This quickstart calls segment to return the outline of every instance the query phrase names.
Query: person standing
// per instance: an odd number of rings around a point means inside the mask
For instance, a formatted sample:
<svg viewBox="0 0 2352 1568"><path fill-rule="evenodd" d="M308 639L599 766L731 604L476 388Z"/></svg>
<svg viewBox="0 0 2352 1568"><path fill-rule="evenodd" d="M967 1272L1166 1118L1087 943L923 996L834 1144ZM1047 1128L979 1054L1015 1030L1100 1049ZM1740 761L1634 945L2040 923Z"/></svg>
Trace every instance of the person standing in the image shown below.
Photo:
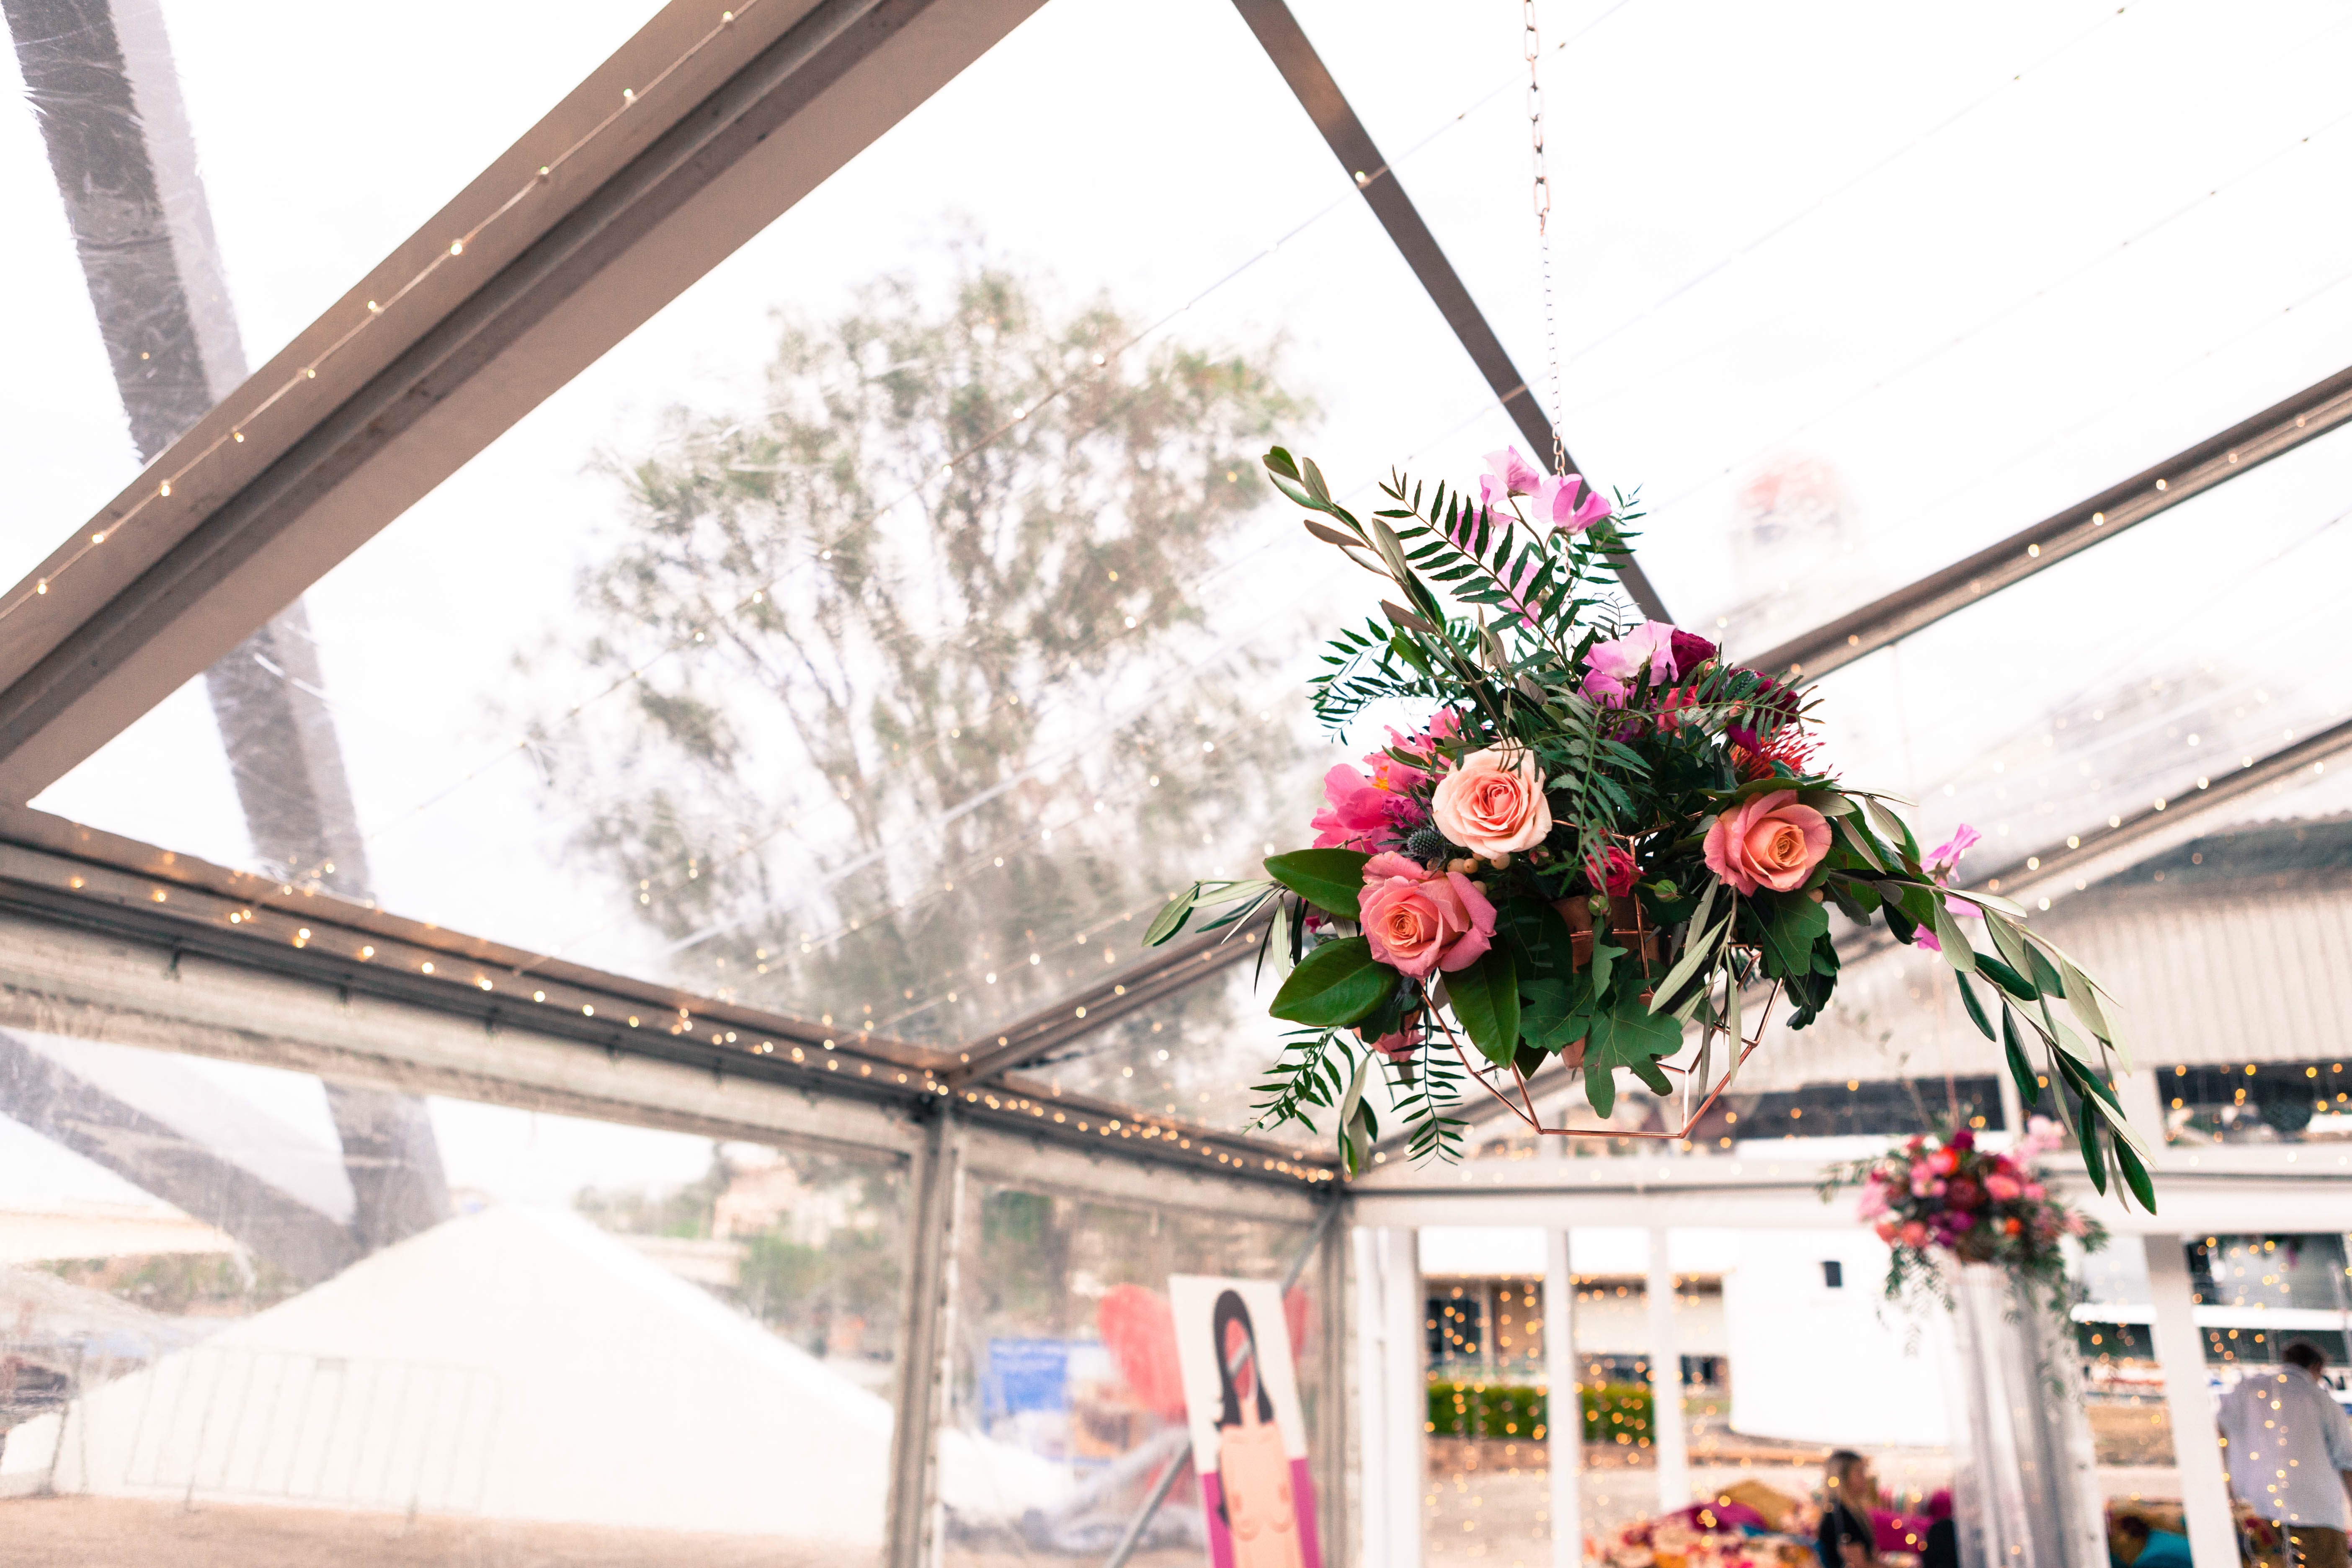
<svg viewBox="0 0 2352 1568"><path fill-rule="evenodd" d="M1836 1450L1825 1461L1823 1513L1817 1541L1817 1553L1823 1568L1870 1568L1878 1562L1875 1531L1870 1511L1876 1497L1876 1484L1866 1458L1851 1450Z"/></svg>
<svg viewBox="0 0 2352 1568"><path fill-rule="evenodd" d="M2321 1378L2327 1360L2316 1345L2299 1341L2285 1349L2280 1369L2247 1372L2221 1402L2219 1422L2231 1493L2259 1514L2281 1525L2297 1568L2352 1568L2347 1558L2347 1530L2352 1516L2352 1425Z"/></svg>

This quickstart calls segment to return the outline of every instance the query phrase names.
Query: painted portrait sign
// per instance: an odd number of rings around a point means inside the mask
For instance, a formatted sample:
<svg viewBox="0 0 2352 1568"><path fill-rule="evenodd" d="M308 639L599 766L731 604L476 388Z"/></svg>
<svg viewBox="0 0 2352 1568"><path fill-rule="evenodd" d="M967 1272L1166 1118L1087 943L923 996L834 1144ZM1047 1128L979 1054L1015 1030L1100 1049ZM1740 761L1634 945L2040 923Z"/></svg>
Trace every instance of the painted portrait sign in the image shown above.
<svg viewBox="0 0 2352 1568"><path fill-rule="evenodd" d="M1169 1283L1196 1470L1200 1481L1212 1568L1321 1568L1305 1426L1280 1286L1273 1281L1174 1276Z"/></svg>

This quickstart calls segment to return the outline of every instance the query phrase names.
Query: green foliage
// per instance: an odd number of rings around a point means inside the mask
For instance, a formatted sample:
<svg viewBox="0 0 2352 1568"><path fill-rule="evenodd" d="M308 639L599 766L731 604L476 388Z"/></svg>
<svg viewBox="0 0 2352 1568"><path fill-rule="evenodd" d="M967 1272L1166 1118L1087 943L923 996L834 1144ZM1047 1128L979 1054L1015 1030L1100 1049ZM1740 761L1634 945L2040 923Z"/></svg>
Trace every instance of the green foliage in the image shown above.
<svg viewBox="0 0 2352 1568"><path fill-rule="evenodd" d="M1373 960L1367 940L1360 936L1327 942L1312 950L1284 982L1269 1010L1275 1017L1296 1023L1330 1026L1352 1025L1376 1010L1397 991L1400 982L1397 972Z"/></svg>
<svg viewBox="0 0 2352 1568"><path fill-rule="evenodd" d="M1544 1390L1527 1385L1432 1380L1427 1390L1427 1430L1432 1436L1504 1440L1539 1441L1548 1436L1549 1399ZM1654 1409L1653 1388L1644 1384L1609 1384L1584 1387L1580 1393L1585 1443L1615 1445L1621 1434L1636 1447L1651 1436Z"/></svg>
<svg viewBox="0 0 2352 1568"><path fill-rule="evenodd" d="M783 322L764 394L743 409L669 412L656 438L600 465L620 497L616 527L594 534L565 632L521 670L581 666L615 696L581 704L578 679L520 682L549 810L578 865L619 894L697 990L942 1045L971 1039L988 1019L1045 1004L1069 988L1071 965L1028 963L1078 931L1105 931L1081 956L1137 945L1146 909L1191 874L1177 868L1220 836L1256 837L1225 803L1276 795L1303 753L1282 727L1255 723L1256 656L1231 651L1194 670L1213 568L1271 496L1252 458L1270 431L1307 420L1310 410L1280 382L1271 344L1213 354L1176 342L1129 349L1139 323L1108 300L1060 307L1049 285L963 250L945 290L884 277L831 321ZM1145 689L1135 673L1186 670L1181 689ZM1219 1007L1215 987L1182 1005Z"/></svg>

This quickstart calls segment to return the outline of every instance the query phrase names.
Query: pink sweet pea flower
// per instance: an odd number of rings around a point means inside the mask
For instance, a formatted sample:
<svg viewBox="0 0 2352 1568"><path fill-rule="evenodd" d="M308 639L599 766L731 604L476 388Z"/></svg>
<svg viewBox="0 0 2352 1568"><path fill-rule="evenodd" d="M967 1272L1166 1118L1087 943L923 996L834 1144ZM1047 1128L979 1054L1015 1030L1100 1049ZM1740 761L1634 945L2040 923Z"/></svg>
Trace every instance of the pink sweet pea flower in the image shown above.
<svg viewBox="0 0 2352 1568"><path fill-rule="evenodd" d="M1611 516L1611 503L1590 489L1580 474L1547 476L1539 481L1533 493L1533 521L1573 535Z"/></svg>
<svg viewBox="0 0 2352 1568"><path fill-rule="evenodd" d="M1513 495L1538 495L1545 478L1517 452L1514 446L1486 455L1487 472L1480 477L1481 509L1501 506Z"/></svg>
<svg viewBox="0 0 2352 1568"><path fill-rule="evenodd" d="M1955 871L1962 855L1981 841L1982 835L1968 825L1960 825L1950 839L1932 851L1927 858L1923 868L1940 883L1947 881Z"/></svg>
<svg viewBox="0 0 2352 1568"><path fill-rule="evenodd" d="M1962 855L1981 841L1982 836L1973 827L1964 824L1958 827L1951 838L1930 853L1923 863L1923 868L1938 886L1948 886ZM1920 926L1916 933L1915 942L1932 951L1941 952L1940 941L1931 927ZM1979 910L1958 899L1946 900L1947 909L1956 916L1981 918Z"/></svg>
<svg viewBox="0 0 2352 1568"><path fill-rule="evenodd" d="M1373 957L1409 976L1424 980L1433 971L1459 972L1485 954L1491 944L1496 911L1476 886L1461 873L1432 872L1402 854L1385 853L1373 856L1364 868L1364 887L1360 898L1360 924Z"/></svg>
<svg viewBox="0 0 2352 1568"><path fill-rule="evenodd" d="M1890 1202L1885 1187L1874 1178L1864 1184L1857 1207L1856 1217L1864 1220L1874 1219L1889 1213Z"/></svg>
<svg viewBox="0 0 2352 1568"><path fill-rule="evenodd" d="M1589 650L1583 662L1589 673L1582 690L1588 699L1607 706L1623 706L1633 692L1644 684L1665 684L1680 678L1717 653L1715 644L1662 621L1647 621L1613 641L1599 644Z"/></svg>

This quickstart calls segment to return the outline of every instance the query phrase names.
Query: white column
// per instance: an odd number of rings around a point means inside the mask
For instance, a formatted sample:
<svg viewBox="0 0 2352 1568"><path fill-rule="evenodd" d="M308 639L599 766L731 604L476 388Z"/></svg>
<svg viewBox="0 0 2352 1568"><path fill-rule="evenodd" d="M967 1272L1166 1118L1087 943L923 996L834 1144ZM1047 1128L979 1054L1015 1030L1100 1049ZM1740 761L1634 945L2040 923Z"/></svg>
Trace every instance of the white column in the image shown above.
<svg viewBox="0 0 2352 1568"><path fill-rule="evenodd" d="M1548 1232L1544 1311L1549 1478L1549 1514L1553 1542L1553 1568L1583 1568L1580 1475L1582 1458L1580 1367L1573 1333L1575 1288L1568 1231Z"/></svg>
<svg viewBox="0 0 2352 1568"><path fill-rule="evenodd" d="M2216 1427L2217 1413L2209 1381L2202 1333L2194 1322L2191 1282L2181 1237L2153 1234L2144 1238L2154 1305L2153 1342L2162 1367L2191 1555L2198 1563L2234 1563L2238 1550Z"/></svg>
<svg viewBox="0 0 2352 1568"><path fill-rule="evenodd" d="M1417 1232L1408 1228L1365 1228L1355 1231L1359 1296L1360 1487L1362 1568L1421 1568L1422 1515L1426 1487L1423 1437L1427 1406L1422 1289L1417 1258Z"/></svg>
<svg viewBox="0 0 2352 1568"><path fill-rule="evenodd" d="M1675 1291L1668 1248L1668 1231L1655 1226L1649 1231L1647 1300L1650 1355L1654 1396L1652 1431L1661 1510L1669 1512L1691 1502L1689 1463L1684 1417L1680 1355L1674 1322Z"/></svg>

